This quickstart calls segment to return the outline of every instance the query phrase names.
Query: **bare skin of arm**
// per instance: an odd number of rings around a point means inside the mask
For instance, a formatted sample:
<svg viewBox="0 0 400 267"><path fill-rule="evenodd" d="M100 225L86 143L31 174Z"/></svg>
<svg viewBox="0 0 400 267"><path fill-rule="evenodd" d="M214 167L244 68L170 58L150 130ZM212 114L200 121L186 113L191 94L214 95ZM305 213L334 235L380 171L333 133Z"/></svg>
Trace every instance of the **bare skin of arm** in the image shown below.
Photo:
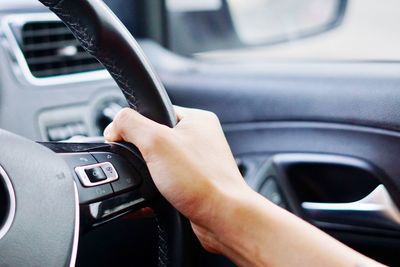
<svg viewBox="0 0 400 267"><path fill-rule="evenodd" d="M382 265L362 255L332 238L313 226L275 205L252 190L244 181L238 169L217 117L213 113L192 109L176 107L179 123L172 129L149 120L131 109L123 109L106 130L105 135L107 141L125 141L135 144L142 153L157 187L168 201L191 221L194 231L205 248L212 252L224 254L239 266L346 266L358 267Z"/></svg>

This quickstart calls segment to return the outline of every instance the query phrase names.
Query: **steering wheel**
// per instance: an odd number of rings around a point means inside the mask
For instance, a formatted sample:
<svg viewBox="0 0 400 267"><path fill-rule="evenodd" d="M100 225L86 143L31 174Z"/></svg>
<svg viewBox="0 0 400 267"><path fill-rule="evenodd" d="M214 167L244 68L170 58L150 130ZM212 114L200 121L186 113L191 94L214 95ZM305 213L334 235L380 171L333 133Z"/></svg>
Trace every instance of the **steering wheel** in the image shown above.
<svg viewBox="0 0 400 267"><path fill-rule="evenodd" d="M178 212L160 195L151 178L145 162L137 148L128 143L36 143L5 131L0 130L0 143L2 147L0 157L0 231L0 266L75 266L79 234L134 210L144 207L152 207L157 217L159 236L159 266L182 266L183 232L182 220ZM176 123L176 117L167 93L147 62L139 46L125 27L101 0L39 0L58 16L74 34L84 48L104 65L116 82L126 98L130 106L154 121L173 127Z"/></svg>

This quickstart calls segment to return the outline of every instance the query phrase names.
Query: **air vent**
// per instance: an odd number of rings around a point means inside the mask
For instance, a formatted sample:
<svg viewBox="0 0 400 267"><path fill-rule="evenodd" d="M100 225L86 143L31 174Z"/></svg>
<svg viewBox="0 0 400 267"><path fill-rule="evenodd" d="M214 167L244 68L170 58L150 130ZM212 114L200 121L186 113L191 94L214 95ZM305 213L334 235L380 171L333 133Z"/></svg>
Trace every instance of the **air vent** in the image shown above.
<svg viewBox="0 0 400 267"><path fill-rule="evenodd" d="M33 76L37 78L45 78L63 75L74 74L98 70L103 69L103 66L93 57L84 50L66 26L60 21L37 21L35 22L26 22L22 27L19 42L29 68Z"/></svg>

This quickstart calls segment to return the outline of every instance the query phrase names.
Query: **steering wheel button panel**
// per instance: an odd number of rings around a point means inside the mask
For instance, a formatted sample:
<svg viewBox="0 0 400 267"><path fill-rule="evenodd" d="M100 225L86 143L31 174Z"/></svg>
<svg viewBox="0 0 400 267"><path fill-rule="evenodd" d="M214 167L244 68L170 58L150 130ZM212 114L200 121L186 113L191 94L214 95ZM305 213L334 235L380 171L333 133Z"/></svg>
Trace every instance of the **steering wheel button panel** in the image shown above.
<svg viewBox="0 0 400 267"><path fill-rule="evenodd" d="M134 188L140 184L141 180L140 175L133 165L122 157L114 153L100 152L92 152L93 157L101 164L104 162L110 162L115 168L118 173L119 179L115 181L111 184L113 189L115 193L118 193L130 190ZM103 169L106 173L109 171Z"/></svg>
<svg viewBox="0 0 400 267"><path fill-rule="evenodd" d="M106 184L94 187L88 188L86 188L77 183L79 198L80 203L83 204L96 202L111 197L114 193L110 185Z"/></svg>
<svg viewBox="0 0 400 267"><path fill-rule="evenodd" d="M93 187L104 184L110 183L115 181L119 178L118 174L113 165L109 162L105 162L103 163L99 163L91 165L85 166L75 167L75 171L84 187Z"/></svg>
<svg viewBox="0 0 400 267"><path fill-rule="evenodd" d="M115 193L119 193L125 191L135 188L138 184L138 179L135 177L139 177L139 175L134 169L133 172L128 176L121 177L121 178L111 184L112 187Z"/></svg>
<svg viewBox="0 0 400 267"><path fill-rule="evenodd" d="M60 154L70 167L74 169L79 166L80 166L90 165L98 163L94 157L89 153L63 153L65 154Z"/></svg>

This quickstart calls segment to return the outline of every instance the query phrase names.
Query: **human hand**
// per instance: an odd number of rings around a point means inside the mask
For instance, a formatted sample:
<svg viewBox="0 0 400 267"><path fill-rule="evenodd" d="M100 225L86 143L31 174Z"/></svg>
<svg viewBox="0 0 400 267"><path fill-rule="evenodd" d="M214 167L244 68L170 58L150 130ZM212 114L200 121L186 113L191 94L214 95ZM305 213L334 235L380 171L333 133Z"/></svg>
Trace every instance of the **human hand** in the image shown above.
<svg viewBox="0 0 400 267"><path fill-rule="evenodd" d="M161 193L171 204L191 221L194 230L205 248L214 252L218 252L222 249L213 227L227 222L222 217L227 204L232 198L237 197L251 191L243 179L237 167L231 151L225 138L219 121L215 114L205 111L175 107L179 122L173 129L151 121L135 111L127 108L118 113L114 121L105 131L106 140L111 142L126 141L135 144L141 152L157 187Z"/></svg>

